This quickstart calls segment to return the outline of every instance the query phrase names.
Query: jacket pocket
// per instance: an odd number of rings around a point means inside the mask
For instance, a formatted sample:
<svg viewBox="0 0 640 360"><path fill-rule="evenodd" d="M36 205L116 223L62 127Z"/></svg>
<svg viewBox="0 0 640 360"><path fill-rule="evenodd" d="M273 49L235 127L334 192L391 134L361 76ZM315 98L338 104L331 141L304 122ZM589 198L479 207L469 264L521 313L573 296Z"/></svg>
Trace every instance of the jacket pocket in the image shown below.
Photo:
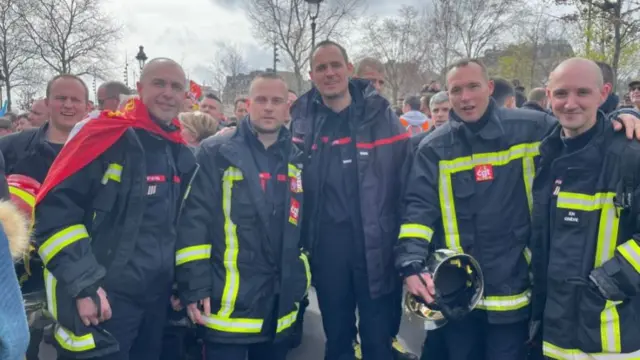
<svg viewBox="0 0 640 360"><path fill-rule="evenodd" d="M614 325L606 319L607 317L616 306L613 302L607 301L596 289L589 285L577 287L578 295L578 300L576 317L577 323L577 332L575 348L587 353L598 353L602 352L603 343L602 341L603 337L606 333L608 325Z"/></svg>

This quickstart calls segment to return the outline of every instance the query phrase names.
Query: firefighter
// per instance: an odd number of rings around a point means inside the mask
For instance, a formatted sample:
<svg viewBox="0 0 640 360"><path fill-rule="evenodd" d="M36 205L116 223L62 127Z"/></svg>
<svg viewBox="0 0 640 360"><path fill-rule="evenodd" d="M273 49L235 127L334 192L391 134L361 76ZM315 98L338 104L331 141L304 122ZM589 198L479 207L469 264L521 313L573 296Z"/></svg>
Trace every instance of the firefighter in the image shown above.
<svg viewBox="0 0 640 360"><path fill-rule="evenodd" d="M235 130L204 140L197 153L200 171L193 184L179 227L179 239L176 256L178 290L182 303L186 304L189 317L204 328L205 358L209 360L235 360L253 359L285 360L289 347L288 337L292 334L300 302L309 288L311 277L306 253L301 249L300 232L302 221L302 197L301 154L291 142L290 134L284 125L288 117L287 86L283 79L271 72L257 75L250 87L249 116L242 119Z"/></svg>
<svg viewBox="0 0 640 360"><path fill-rule="evenodd" d="M362 79L349 79L354 71L343 46L331 41L322 41L313 49L310 74L315 87L296 101L292 114L293 139L305 153L306 219L303 228L305 241L311 252L312 271L327 340L326 359L354 359L355 317L356 306L359 314L359 331L364 359L394 359L392 340L396 334L395 323L400 305L400 280L393 266L393 247L397 239L403 188L412 155L408 134L390 108L388 101L378 94L370 82Z"/></svg>
<svg viewBox="0 0 640 360"><path fill-rule="evenodd" d="M448 360L478 359L478 353L486 359L522 359L526 356L531 293L529 275L530 251L528 247L530 232L531 189L540 140L557 121L545 113L499 107L490 97L493 85L482 62L474 59L466 59L452 65L447 74L448 88L452 109L450 120L422 141L416 154L405 199L406 209L396 251L396 265L404 276L408 291L432 303L435 291L433 281L428 275L419 275L431 249L446 248L467 253L476 258L482 267L485 280L485 296L477 311L436 331L446 343ZM632 120L625 123L630 133L635 130L636 122ZM428 335L425 353L430 349Z"/></svg>
<svg viewBox="0 0 640 360"><path fill-rule="evenodd" d="M74 125L80 121L86 115L89 92L87 87L83 80L73 75L59 75L52 78L47 84L44 102L48 110L49 120L40 127L26 130L0 138L0 150L5 156L7 175L21 175L29 178L38 183L43 182L54 160L62 148ZM44 290L44 281L42 275L42 264L34 252L30 252L26 258L15 267L24 294L31 294ZM43 333L41 329L31 329L31 336L30 345L26 355L28 360L37 360ZM11 186L9 188L14 196L26 195L19 187ZM33 199L28 201L33 205Z"/></svg>
<svg viewBox="0 0 640 360"><path fill-rule="evenodd" d="M177 118L186 85L186 77L180 65L169 59L153 59L143 69L137 89L141 99L131 99L122 112L103 112L96 121L87 122L66 144L54 162L36 200L36 219L35 236L39 254L45 266L45 282L48 300L48 309L56 321L54 333L59 359L85 358L100 359L158 359L162 334L173 277L177 217L189 182L196 170L195 158L182 139L180 124Z"/></svg>
<svg viewBox="0 0 640 360"><path fill-rule="evenodd" d="M540 146L540 166L533 185L533 247L534 281L533 322L542 321L544 355L553 359L623 359L640 358L640 252L640 144L614 132L613 128L598 107L607 96L602 75L595 63L587 59L573 58L563 62L551 73L547 87L547 93L553 112L560 121Z"/></svg>

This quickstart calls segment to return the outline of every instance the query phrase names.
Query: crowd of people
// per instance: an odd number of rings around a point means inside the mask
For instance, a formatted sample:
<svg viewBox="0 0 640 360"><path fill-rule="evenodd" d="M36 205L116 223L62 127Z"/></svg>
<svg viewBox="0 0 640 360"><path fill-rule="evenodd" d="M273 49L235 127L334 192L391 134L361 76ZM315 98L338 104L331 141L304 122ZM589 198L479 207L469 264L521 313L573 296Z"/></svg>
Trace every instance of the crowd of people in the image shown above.
<svg viewBox="0 0 640 360"><path fill-rule="evenodd" d="M55 75L47 84L45 98L34 102L29 114L0 119L0 145L6 182L0 182L0 218L5 234L0 233L0 280L3 286L0 309L0 359L38 359L41 341L55 345L58 359L149 360L168 359L283 360L302 340L309 287L315 288L326 338L325 360L426 359L431 360L628 359L640 358L640 151L640 80L629 83L629 104L621 103L612 88L616 78L609 65L579 58L565 60L550 74L547 87L526 90L502 78L491 78L480 59L464 59L447 68L445 87L433 81L419 94L405 96L397 108L384 97L385 75L383 63L369 57L352 66L345 48L329 39L317 44L310 59L312 89L298 97L276 73L261 73L252 82L247 96L234 101L234 117L225 117L219 96L207 93L196 103L186 96L186 74L178 63L165 57L151 60L144 67L135 91L113 80L98 88L96 110L89 100L89 90L81 78L70 74ZM428 332L422 354L410 354L398 341L404 289L436 310L455 306L424 266L438 248L472 255L482 267L485 294L475 310L458 318L450 311L447 325ZM40 293L52 326L28 328L21 297ZM27 219L32 223L32 246L26 243Z"/></svg>

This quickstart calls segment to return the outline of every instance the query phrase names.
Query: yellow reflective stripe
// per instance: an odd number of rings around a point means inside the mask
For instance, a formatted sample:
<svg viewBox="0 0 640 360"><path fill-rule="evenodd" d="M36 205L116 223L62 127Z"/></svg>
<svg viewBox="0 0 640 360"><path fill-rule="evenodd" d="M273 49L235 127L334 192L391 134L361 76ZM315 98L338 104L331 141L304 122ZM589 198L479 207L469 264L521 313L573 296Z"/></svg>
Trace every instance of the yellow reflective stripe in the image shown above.
<svg viewBox="0 0 640 360"><path fill-rule="evenodd" d="M601 210L598 230L596 256L594 267L600 267L608 260L614 257L618 236L619 224L619 220L617 216L617 209L613 202L614 193L599 193L586 201L593 201L592 205L584 203L580 206L586 205L592 207L597 203L599 204Z"/></svg>
<svg viewBox="0 0 640 360"><path fill-rule="evenodd" d="M302 261L305 268L306 275L307 281L307 291L310 287L311 283L311 276L310 266L308 261L308 257L303 253L301 253L300 256L301 261Z"/></svg>
<svg viewBox="0 0 640 360"><path fill-rule="evenodd" d="M526 261L528 265L531 265L531 256L532 258L531 250L527 247L526 246L523 253Z"/></svg>
<svg viewBox="0 0 640 360"><path fill-rule="evenodd" d="M557 208L587 211L595 211L601 209L606 203L613 203L613 198L615 197L615 193L607 192L609 193L597 193L593 195L559 191L557 201Z"/></svg>
<svg viewBox="0 0 640 360"><path fill-rule="evenodd" d="M419 224L415 224L403 224L400 229L399 238L416 238L423 239L430 242L432 238L434 231L430 228L426 226Z"/></svg>
<svg viewBox="0 0 640 360"><path fill-rule="evenodd" d="M290 313L278 319L277 324L277 328L276 333L279 333L289 328L295 323L297 316L299 307L299 303L295 303L296 309Z"/></svg>
<svg viewBox="0 0 640 360"><path fill-rule="evenodd" d="M526 157L534 157L539 155L539 148L540 142L536 142L532 143L526 143L513 146L509 149L497 152L475 154L450 160L444 160L439 162L439 168L441 172L444 171L454 173L462 171L471 170L478 165L490 164L494 166L503 166L514 160L520 159Z"/></svg>
<svg viewBox="0 0 640 360"><path fill-rule="evenodd" d="M288 165L288 176L291 177L297 177L301 174L301 170L294 165L290 163Z"/></svg>
<svg viewBox="0 0 640 360"><path fill-rule="evenodd" d="M66 329L59 325L56 325L57 329L55 335L55 337L58 342L60 346L69 351L76 352L80 352L90 350L96 347L94 339L91 333L81 336L77 336L70 331Z"/></svg>
<svg viewBox="0 0 640 360"><path fill-rule="evenodd" d="M45 265L56 255L66 247L77 241L89 237L88 233L84 225L72 225L56 233L45 241L39 249L38 252L42 260Z"/></svg>
<svg viewBox="0 0 640 360"><path fill-rule="evenodd" d="M531 290L528 290L520 294L505 296L487 296L482 299L477 307L480 309L492 311L508 311L517 310L526 307L530 302L531 294Z"/></svg>
<svg viewBox="0 0 640 360"><path fill-rule="evenodd" d="M49 313L50 313L54 320L57 320L57 300L56 295L57 285L57 281L53 275L45 268L44 270L45 286L46 293L47 299L47 308Z"/></svg>
<svg viewBox="0 0 640 360"><path fill-rule="evenodd" d="M640 247L635 240L632 239L617 247L617 249L620 253L639 274L640 272Z"/></svg>
<svg viewBox="0 0 640 360"><path fill-rule="evenodd" d="M535 175L535 169L534 158L530 156L526 156L522 159L523 165L523 177L525 188L530 214L532 214L533 208L532 188Z"/></svg>
<svg viewBox="0 0 640 360"><path fill-rule="evenodd" d="M601 338L603 351L609 353L621 353L620 320L616 305L619 303L607 300L605 307L600 316L601 324Z"/></svg>
<svg viewBox="0 0 640 360"><path fill-rule="evenodd" d="M565 349L544 340L543 345L543 352L546 357L559 360L582 360L605 359L613 358L618 359L640 359L640 350L632 353L622 354L618 353L614 355L611 353L602 352L598 353L586 353L577 349Z"/></svg>
<svg viewBox="0 0 640 360"><path fill-rule="evenodd" d="M453 194L452 179L449 173L441 170L440 174L439 191L440 205L446 244L447 248L460 252L463 252L460 242L460 238L458 230L458 226L454 199Z"/></svg>
<svg viewBox="0 0 640 360"><path fill-rule="evenodd" d="M263 321L262 319L234 318L224 317L216 314L212 314L209 316L203 316L205 326L211 329L223 332L236 333L259 333L262 331Z"/></svg>
<svg viewBox="0 0 640 360"><path fill-rule="evenodd" d="M36 197L28 192L22 189L13 186L9 186L9 190L10 194L11 194L18 197L26 203L32 208L35 206Z"/></svg>
<svg viewBox="0 0 640 360"><path fill-rule="evenodd" d="M176 253L176 267L192 261L203 260L210 259L212 245L198 245L196 246L192 246L178 250Z"/></svg>
<svg viewBox="0 0 640 360"><path fill-rule="evenodd" d="M222 296L220 309L215 320L211 325L214 326L226 327L233 323L228 323L230 315L233 313L240 283L239 274L237 267L238 246L237 229L231 218L231 203L233 182L242 180L243 176L240 170L234 167L229 167L223 174L223 192L222 201L224 218L225 246L224 258L225 276L225 284ZM246 323L250 325L257 326L255 323ZM261 329L262 323L259 324ZM239 320L235 318L233 321Z"/></svg>
<svg viewBox="0 0 640 360"><path fill-rule="evenodd" d="M117 182L121 182L121 177L123 168L122 165L115 163L110 163L102 179L101 183L104 185L110 180L116 181Z"/></svg>

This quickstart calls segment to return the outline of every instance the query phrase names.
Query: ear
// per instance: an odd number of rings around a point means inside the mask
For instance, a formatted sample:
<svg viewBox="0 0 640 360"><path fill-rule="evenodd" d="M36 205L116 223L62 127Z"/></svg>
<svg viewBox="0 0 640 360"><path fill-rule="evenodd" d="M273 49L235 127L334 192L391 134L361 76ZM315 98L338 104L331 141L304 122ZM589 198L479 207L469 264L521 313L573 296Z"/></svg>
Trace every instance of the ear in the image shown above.
<svg viewBox="0 0 640 360"><path fill-rule="evenodd" d="M489 91L490 94L494 94L493 93L495 86L495 85L493 80L489 80L487 84Z"/></svg>
<svg viewBox="0 0 640 360"><path fill-rule="evenodd" d="M347 63L347 75L350 77L352 77L354 72L354 66L351 62Z"/></svg>

